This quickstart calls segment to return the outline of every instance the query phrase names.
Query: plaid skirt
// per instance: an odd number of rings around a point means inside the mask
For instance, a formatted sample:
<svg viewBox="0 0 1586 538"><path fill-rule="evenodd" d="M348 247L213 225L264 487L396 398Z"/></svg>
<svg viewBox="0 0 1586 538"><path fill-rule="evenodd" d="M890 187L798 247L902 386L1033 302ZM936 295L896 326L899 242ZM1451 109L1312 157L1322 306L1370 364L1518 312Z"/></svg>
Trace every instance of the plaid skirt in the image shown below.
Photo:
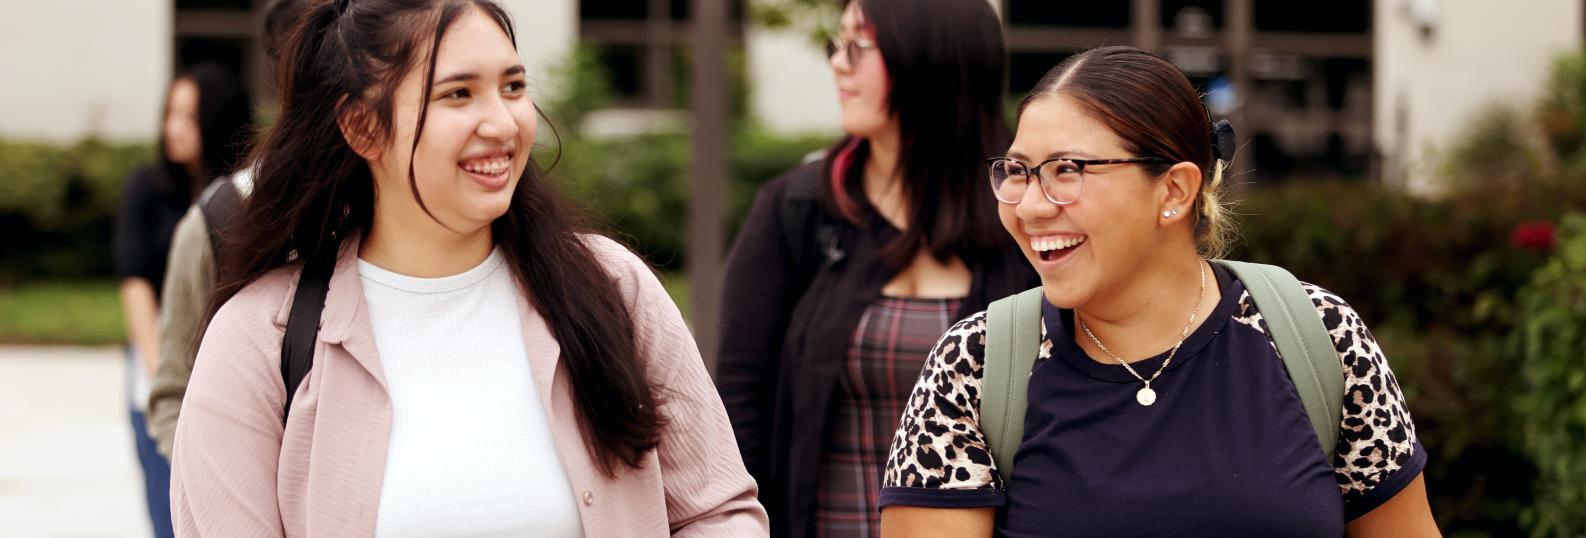
<svg viewBox="0 0 1586 538"><path fill-rule="evenodd" d="M865 310L852 338L838 390L838 411L831 424L828 446L821 465L814 525L818 537L879 537L878 497L881 479L890 445L909 395L932 348L953 320L962 300L883 297Z"/></svg>

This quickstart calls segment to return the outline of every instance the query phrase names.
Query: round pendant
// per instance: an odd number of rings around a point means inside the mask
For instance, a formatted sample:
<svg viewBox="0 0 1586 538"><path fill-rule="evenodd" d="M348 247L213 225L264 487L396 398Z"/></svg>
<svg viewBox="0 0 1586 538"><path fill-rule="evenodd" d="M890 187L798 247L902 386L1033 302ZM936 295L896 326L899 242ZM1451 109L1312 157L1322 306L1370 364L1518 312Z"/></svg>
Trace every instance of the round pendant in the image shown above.
<svg viewBox="0 0 1586 538"><path fill-rule="evenodd" d="M1136 395L1138 403L1144 406L1150 406L1156 401L1157 396L1154 390L1149 387L1146 387L1139 390Z"/></svg>

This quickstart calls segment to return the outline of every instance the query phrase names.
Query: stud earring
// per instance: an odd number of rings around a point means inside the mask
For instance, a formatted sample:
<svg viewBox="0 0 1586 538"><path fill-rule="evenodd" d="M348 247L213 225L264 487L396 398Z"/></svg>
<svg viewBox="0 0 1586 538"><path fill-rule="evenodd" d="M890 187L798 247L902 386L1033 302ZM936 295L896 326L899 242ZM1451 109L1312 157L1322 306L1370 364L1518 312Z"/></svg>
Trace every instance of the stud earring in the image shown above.
<svg viewBox="0 0 1586 538"><path fill-rule="evenodd" d="M1170 218L1178 214L1178 210L1174 209L1167 210L1163 210L1162 214L1164 218Z"/></svg>

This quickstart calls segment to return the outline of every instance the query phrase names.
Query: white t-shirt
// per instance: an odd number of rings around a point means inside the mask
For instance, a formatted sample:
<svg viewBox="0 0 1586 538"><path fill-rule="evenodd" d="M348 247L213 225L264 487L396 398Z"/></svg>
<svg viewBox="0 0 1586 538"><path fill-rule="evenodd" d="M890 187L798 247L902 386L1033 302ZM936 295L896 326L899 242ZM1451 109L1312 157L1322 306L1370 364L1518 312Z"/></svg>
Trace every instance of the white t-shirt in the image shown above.
<svg viewBox="0 0 1586 538"><path fill-rule="evenodd" d="M520 292L498 248L482 264L461 274L438 278L418 278L396 274L359 259L358 269L394 413L376 529L378 536L510 536L581 537L578 507L555 448L552 431L532 377L523 338L518 304Z"/></svg>

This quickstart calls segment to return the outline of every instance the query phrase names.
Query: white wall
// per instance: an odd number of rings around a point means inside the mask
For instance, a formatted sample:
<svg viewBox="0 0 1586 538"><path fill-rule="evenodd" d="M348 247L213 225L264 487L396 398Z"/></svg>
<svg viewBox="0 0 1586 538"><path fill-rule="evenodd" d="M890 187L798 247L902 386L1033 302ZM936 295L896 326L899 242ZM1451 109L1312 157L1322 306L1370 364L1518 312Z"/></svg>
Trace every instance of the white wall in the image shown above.
<svg viewBox="0 0 1586 538"><path fill-rule="evenodd" d="M782 133L839 133L839 108L833 76L822 50L811 42L805 34L797 31L772 31L755 25L746 31L746 60L751 89L750 113L771 130Z"/></svg>
<svg viewBox="0 0 1586 538"><path fill-rule="evenodd" d="M554 82L550 77L553 71L575 47L578 36L577 2L573 0L501 0L502 4L513 16L518 48L530 77L533 88L533 94L538 97L555 89L549 86Z"/></svg>
<svg viewBox="0 0 1586 538"><path fill-rule="evenodd" d="M0 137L70 143L92 134L115 141L152 141L157 135L165 90L171 74L171 27L173 2L166 0L58 0L54 1L7 1L0 22L0 93Z"/></svg>
<svg viewBox="0 0 1586 538"><path fill-rule="evenodd" d="M151 141L157 136L165 89L172 74L172 0L63 0L6 2L0 28L0 69L5 81L0 87L0 137L70 143L92 134L116 141ZM544 84L549 70L572 50L577 38L577 3L570 0L504 0L504 4L515 17L519 49L536 84Z"/></svg>
<svg viewBox="0 0 1586 538"><path fill-rule="evenodd" d="M1417 192L1435 191L1435 179L1431 174L1437 152L1463 131L1474 116L1495 102L1518 107L1524 112L1538 94L1555 56L1582 46L1583 17L1581 0L1376 0L1374 10L1376 25L1373 99L1376 105L1373 133L1377 148L1385 157L1383 175ZM1431 36L1423 37L1420 20L1432 21Z"/></svg>

